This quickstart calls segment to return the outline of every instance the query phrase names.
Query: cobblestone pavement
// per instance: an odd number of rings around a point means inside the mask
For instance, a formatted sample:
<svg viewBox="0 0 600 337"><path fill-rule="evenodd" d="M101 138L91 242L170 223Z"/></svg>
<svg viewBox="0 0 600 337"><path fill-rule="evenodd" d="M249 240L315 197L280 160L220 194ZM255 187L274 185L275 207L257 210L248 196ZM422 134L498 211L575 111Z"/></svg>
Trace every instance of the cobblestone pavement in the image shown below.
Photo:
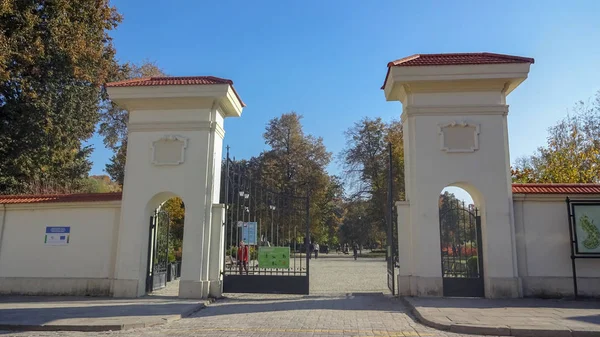
<svg viewBox="0 0 600 337"><path fill-rule="evenodd" d="M416 309L422 320L433 326L452 327L459 329L453 331L460 331L481 333L486 330L505 334L509 332L515 336L526 335L532 331L546 331L548 336L571 335L600 336L600 302L595 300L583 301L532 299L484 299L462 298L407 298L406 300Z"/></svg>
<svg viewBox="0 0 600 337"><path fill-rule="evenodd" d="M388 295L387 280L386 262L384 258L359 258L356 260L350 255L338 254L333 251L328 254L320 254L318 259L311 259L310 264L310 294L342 294L353 292L382 292Z"/></svg>
<svg viewBox="0 0 600 337"><path fill-rule="evenodd" d="M166 287L155 291L150 294L149 295L149 296L154 297L178 297L179 295L179 287L180 279L178 279L167 283Z"/></svg>
<svg viewBox="0 0 600 337"><path fill-rule="evenodd" d="M94 333L72 332L29 332L8 334L13 336L56 337L128 336L132 337L151 336L219 336L226 337L249 336L253 337L266 336L300 337L335 336L385 336L389 337L412 336L461 336L459 335L435 330L416 323L400 300L384 295L371 294L358 296L311 295L307 296L277 295L233 295L226 299L220 300L187 318L181 320L150 328L111 332Z"/></svg>
<svg viewBox="0 0 600 337"><path fill-rule="evenodd" d="M225 337L248 336L252 337L267 336L299 337L334 336L385 336L389 337L410 336L458 336L460 335L435 330L418 323L408 314L408 310L401 301L389 295L386 278L386 267L384 259L360 258L356 261L350 256L330 253L311 260L310 296L286 295L272 295L226 294L227 297L212 304L189 317L173 322L149 328L110 332L85 333L81 332L26 332L8 334L16 336L48 337L145 336L221 336ZM152 295L159 298L177 296L178 281L170 283L167 288L157 291Z"/></svg>

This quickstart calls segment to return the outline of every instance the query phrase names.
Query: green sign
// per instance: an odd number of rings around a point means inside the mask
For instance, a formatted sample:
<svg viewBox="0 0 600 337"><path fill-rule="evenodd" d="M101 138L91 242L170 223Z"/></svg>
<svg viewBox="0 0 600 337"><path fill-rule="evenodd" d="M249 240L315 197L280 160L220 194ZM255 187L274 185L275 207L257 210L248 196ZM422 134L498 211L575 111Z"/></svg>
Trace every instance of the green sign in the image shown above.
<svg viewBox="0 0 600 337"><path fill-rule="evenodd" d="M289 269L290 255L290 251L289 247L259 247L258 256L259 268L283 269Z"/></svg>
<svg viewBox="0 0 600 337"><path fill-rule="evenodd" d="M584 254L600 254L600 204L575 204L573 208L574 217L577 253Z"/></svg>

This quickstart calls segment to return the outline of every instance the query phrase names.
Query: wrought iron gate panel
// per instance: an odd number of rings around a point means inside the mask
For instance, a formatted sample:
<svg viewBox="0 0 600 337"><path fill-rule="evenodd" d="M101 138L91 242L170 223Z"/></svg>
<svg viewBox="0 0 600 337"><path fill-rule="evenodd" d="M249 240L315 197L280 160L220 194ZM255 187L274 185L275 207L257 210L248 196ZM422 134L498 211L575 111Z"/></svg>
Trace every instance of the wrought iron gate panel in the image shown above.
<svg viewBox="0 0 600 337"><path fill-rule="evenodd" d="M484 297L483 267L481 233L481 220L477 208L466 206L463 202L455 201L448 204L444 209L440 209L439 219L440 223L441 260L443 284L443 295L451 297Z"/></svg>
<svg viewBox="0 0 600 337"><path fill-rule="evenodd" d="M170 221L169 214L164 211L155 211L154 215L150 217L148 255L148 260L146 284L146 292L150 292L165 287L167 283L167 270L169 266L168 255L169 247Z"/></svg>
<svg viewBox="0 0 600 337"><path fill-rule="evenodd" d="M223 201L226 205L225 238L223 274L223 293L268 293L309 294L309 254L306 254L310 245L309 222L309 196L307 192L301 193L293 189L275 191L264 177L252 177L248 164L229 159L229 151L224 163L223 188L224 186ZM289 266L278 268L271 266L260 265L258 253L264 251L263 247L277 247L284 250L289 249ZM287 259L282 258L279 263Z"/></svg>

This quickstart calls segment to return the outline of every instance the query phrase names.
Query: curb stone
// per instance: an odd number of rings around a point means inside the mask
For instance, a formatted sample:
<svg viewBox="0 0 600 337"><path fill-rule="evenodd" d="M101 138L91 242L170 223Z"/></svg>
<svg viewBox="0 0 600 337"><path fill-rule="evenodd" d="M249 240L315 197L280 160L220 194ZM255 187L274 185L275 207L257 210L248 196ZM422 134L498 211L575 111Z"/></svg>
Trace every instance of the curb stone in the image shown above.
<svg viewBox="0 0 600 337"><path fill-rule="evenodd" d="M176 321L182 318L185 318L190 316L196 313L205 308L209 305L217 301L219 299L215 298L210 298L205 301L196 307L190 309L182 313L181 313L179 318L173 318L168 321Z"/></svg>
<svg viewBox="0 0 600 337"><path fill-rule="evenodd" d="M196 313L218 300L214 298L209 298L208 300L198 303L198 305L180 314L179 317L164 318L160 321L141 323L109 324L74 325L73 324L39 325L4 324L0 324L0 331L68 331L91 332L117 331L146 328L162 325L188 317Z"/></svg>
<svg viewBox="0 0 600 337"><path fill-rule="evenodd" d="M578 329L570 329L556 326L547 328L543 327L537 329L532 327L522 326L517 327L503 326L476 325L472 324L460 324L439 322L427 318L420 313L407 297L401 297L402 302L409 308L411 313L416 317L417 321L427 326L440 330L458 333L500 336L533 337L600 337L600 330Z"/></svg>

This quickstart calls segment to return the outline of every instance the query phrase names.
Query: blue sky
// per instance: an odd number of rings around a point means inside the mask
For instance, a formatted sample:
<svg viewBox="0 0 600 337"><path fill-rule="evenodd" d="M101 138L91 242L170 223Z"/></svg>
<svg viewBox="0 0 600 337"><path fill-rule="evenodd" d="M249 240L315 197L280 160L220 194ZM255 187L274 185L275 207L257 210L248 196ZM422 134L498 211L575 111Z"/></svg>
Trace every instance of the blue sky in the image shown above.
<svg viewBox="0 0 600 337"><path fill-rule="evenodd" d="M325 145L336 155L344 146L343 132L362 117L400 118L401 103L386 102L380 87L385 76L387 62L417 53L472 52L495 52L536 58L528 79L508 97L511 160L531 153L539 146L545 144L546 129L564 116L576 101L590 98L600 87L600 25L598 21L600 1L553 1L549 0L491 1L363 1L356 0L298 1L208 1L178 0L170 1L112 0L125 19L113 34L119 60L126 61L153 60L169 74L174 76L211 75L232 79L237 90L248 106L240 119L227 119L225 143L232 147L232 154L239 158L256 155L266 148L262 136L266 123L272 118L293 110L304 115L305 132L323 137ZM104 174L104 166L111 155L98 136L89 141L94 146L92 174ZM340 173L339 163L335 161L328 167L331 173Z"/></svg>

